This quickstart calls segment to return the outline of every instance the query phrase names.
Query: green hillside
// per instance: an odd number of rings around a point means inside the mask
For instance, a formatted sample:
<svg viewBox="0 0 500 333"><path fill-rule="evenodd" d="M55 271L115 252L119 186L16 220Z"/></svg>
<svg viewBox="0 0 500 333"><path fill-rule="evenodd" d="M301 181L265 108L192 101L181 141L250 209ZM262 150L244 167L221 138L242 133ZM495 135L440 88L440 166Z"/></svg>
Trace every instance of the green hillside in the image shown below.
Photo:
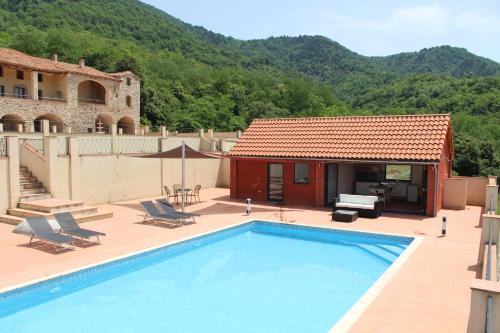
<svg viewBox="0 0 500 333"><path fill-rule="evenodd" d="M404 53L383 57L373 57L369 59L373 64L382 66L388 70L403 74L424 73L431 73L442 74L457 77L466 77L489 76L500 75L500 64L488 59L469 53L466 49L447 46L441 46L421 50L420 52Z"/></svg>
<svg viewBox="0 0 500 333"><path fill-rule="evenodd" d="M88 64L104 71L132 70L142 78L141 97L141 121L153 125L165 124L172 130L190 131L200 127L228 130L244 129L253 118L264 117L317 116L348 114L453 113L456 140L456 150L468 159L455 164L461 174L499 173L500 129L500 64L472 54L465 50L444 46L385 57L364 57L327 38L319 36L281 37L249 41L240 41L183 22L155 8L135 0L0 0L0 46L11 47L33 55L48 57L56 52L63 61L74 62L84 56Z"/></svg>

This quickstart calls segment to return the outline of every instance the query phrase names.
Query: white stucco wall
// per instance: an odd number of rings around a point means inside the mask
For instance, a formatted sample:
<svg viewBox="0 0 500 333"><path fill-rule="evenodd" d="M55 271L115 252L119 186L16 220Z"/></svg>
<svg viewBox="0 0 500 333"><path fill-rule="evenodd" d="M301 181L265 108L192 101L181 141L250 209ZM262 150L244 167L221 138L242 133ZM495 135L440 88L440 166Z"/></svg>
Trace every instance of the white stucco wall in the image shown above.
<svg viewBox="0 0 500 333"><path fill-rule="evenodd" d="M9 195L9 190L8 185L9 181L8 174L8 159L6 158L0 158L0 215L2 215L6 213L8 207Z"/></svg>
<svg viewBox="0 0 500 333"><path fill-rule="evenodd" d="M80 199L87 204L94 205L162 195L163 186L167 185L172 191L172 184L181 184L181 159L146 159L117 155L93 156L92 155L80 156L80 170L81 174L80 183L81 188ZM192 188L199 183L204 189L229 184L229 168L221 167L221 159L187 159L186 164L186 187Z"/></svg>
<svg viewBox="0 0 500 333"><path fill-rule="evenodd" d="M161 195L161 170L160 160L144 159L128 157L117 155L108 155L104 156L82 156L80 159L81 181L81 199L88 204L100 204L152 196Z"/></svg>

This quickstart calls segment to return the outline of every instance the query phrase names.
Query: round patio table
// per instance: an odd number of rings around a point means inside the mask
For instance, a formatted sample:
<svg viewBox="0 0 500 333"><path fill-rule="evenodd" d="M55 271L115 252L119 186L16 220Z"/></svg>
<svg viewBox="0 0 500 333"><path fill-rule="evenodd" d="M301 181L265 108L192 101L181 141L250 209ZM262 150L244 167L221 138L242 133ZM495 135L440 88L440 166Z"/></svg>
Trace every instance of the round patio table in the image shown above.
<svg viewBox="0 0 500 333"><path fill-rule="evenodd" d="M184 198L185 199L186 199L187 193L188 193L192 190L189 188L184 188L184 193L182 193L182 189L177 189L174 191L180 193L181 193L181 200ZM188 200L184 200L185 203L187 203L187 201Z"/></svg>

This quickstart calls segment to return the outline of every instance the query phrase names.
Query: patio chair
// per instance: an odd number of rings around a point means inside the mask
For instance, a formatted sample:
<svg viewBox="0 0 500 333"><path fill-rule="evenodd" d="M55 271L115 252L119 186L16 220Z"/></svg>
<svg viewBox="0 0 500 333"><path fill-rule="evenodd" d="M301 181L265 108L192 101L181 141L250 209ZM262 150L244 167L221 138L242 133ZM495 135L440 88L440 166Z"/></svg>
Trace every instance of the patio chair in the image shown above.
<svg viewBox="0 0 500 333"><path fill-rule="evenodd" d="M86 229L80 227L70 212L65 212L59 213L54 214L56 220L61 227L62 232L66 234L86 241L90 244L90 238L95 237L97 238L97 243L101 244L99 236L105 236L104 233Z"/></svg>
<svg viewBox="0 0 500 333"><path fill-rule="evenodd" d="M142 201L141 204L147 213L143 217L143 222L150 221L158 221L174 223L179 225L189 217L185 216L182 216L178 214L170 213L162 213L155 204L151 201Z"/></svg>
<svg viewBox="0 0 500 333"><path fill-rule="evenodd" d="M33 217L29 217L25 218L25 220L32 232L29 243L30 247L34 238L35 238L45 242L53 244L56 252L60 252L59 251L57 246L65 248L64 244L71 244L71 249L75 250L74 249L74 243L73 243L76 239L70 236L60 234L55 232L44 216L37 216Z"/></svg>
<svg viewBox="0 0 500 333"><path fill-rule="evenodd" d="M179 197L178 193L174 188L174 193L171 193L168 187L169 186L164 186L164 188L168 201L170 198L174 198L175 203L178 203L178 199Z"/></svg>
<svg viewBox="0 0 500 333"><path fill-rule="evenodd" d="M194 197L195 203L197 202L201 203L200 195L199 194L201 187L201 185L196 185L193 191L189 192L186 196L190 198L190 203L191 205L192 201Z"/></svg>
<svg viewBox="0 0 500 333"><path fill-rule="evenodd" d="M199 216L199 215L191 213L177 211L170 203L167 199L162 198L160 199L156 199L156 201L159 205L160 209L163 210L164 213L169 214L177 214L181 216L184 216L188 218L192 218L194 223L195 222L196 222L194 218L195 216Z"/></svg>

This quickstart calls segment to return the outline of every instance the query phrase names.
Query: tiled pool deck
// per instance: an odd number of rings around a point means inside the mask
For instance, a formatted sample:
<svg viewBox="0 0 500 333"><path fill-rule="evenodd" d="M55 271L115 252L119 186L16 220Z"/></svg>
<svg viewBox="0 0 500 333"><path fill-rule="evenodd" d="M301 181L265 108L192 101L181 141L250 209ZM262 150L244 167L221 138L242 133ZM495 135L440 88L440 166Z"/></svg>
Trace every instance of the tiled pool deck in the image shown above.
<svg viewBox="0 0 500 333"><path fill-rule="evenodd" d="M429 218L407 215L386 214L375 220L361 218L352 224L331 222L329 211L298 207L265 205L254 205L251 219L281 220L293 223L414 236L422 236L423 240L406 262L399 269L351 328L350 332L465 332L467 328L470 298L470 284L476 274L480 234L479 222L481 207L469 207L463 211L442 210L437 218ZM108 233L101 246L77 247L76 251L54 254L52 247L34 244L32 249L27 246L28 238L11 232L12 226L0 224L0 289L105 260L169 242L233 225L249 219L244 213L244 205L229 199L227 189L202 190L203 203L190 206L186 210L201 214L196 224L171 229L155 224L140 224L142 211L137 201L106 205L104 209L114 211L114 218L87 223L83 226ZM443 214L448 217L448 232L445 238L440 237L440 218Z"/></svg>

